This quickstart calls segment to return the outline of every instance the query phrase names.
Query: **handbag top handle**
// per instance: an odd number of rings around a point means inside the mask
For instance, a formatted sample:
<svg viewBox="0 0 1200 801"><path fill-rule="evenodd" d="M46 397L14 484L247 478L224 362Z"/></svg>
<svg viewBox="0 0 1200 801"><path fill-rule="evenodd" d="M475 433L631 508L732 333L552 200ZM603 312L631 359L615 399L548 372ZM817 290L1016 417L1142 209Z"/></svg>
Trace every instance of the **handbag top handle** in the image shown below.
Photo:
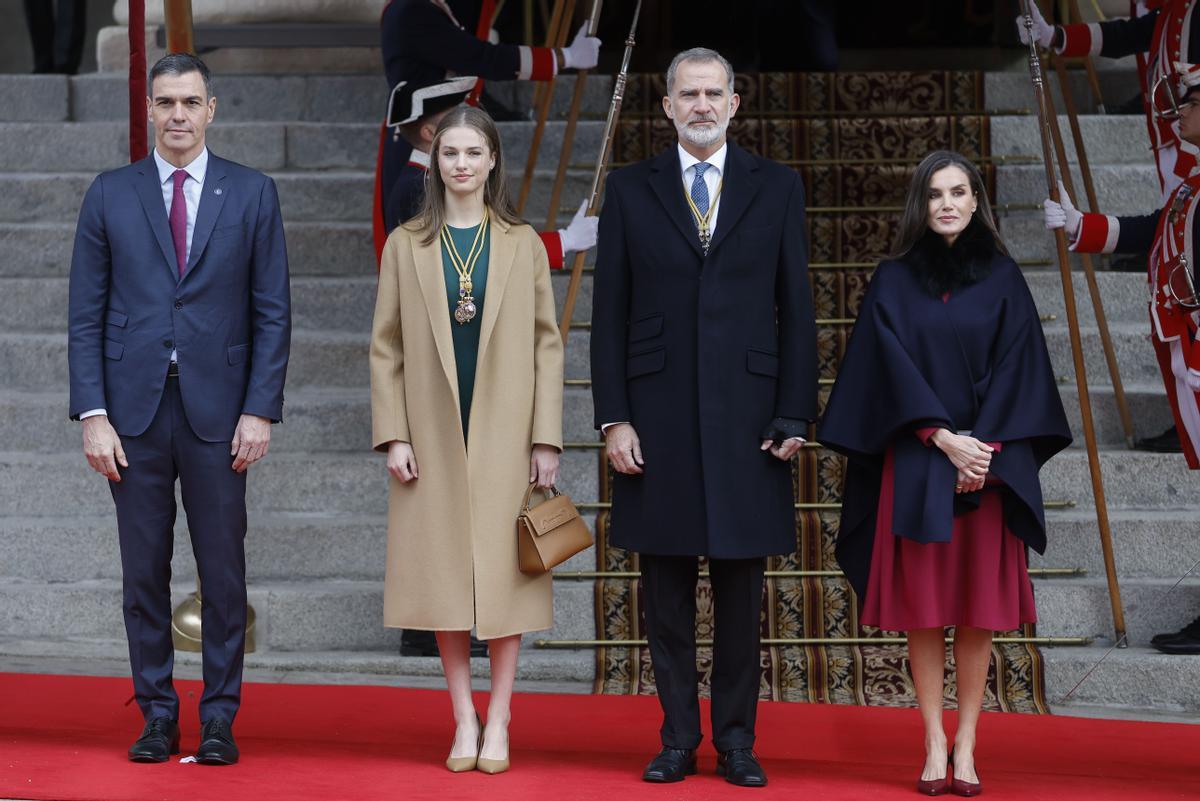
<svg viewBox="0 0 1200 801"><path fill-rule="evenodd" d="M531 509L530 504L532 493L538 488L536 484L531 482L525 493L522 505L523 511L527 512ZM543 490L543 494L547 494L547 498L558 496L560 493L556 486L551 487Z"/></svg>

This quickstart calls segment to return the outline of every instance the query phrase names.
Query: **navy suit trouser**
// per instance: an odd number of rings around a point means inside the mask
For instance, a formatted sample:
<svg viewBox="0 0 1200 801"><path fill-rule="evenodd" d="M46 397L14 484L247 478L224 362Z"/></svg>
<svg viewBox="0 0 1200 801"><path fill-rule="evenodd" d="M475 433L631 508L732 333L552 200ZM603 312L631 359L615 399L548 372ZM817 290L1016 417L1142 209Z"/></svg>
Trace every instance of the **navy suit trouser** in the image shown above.
<svg viewBox="0 0 1200 801"><path fill-rule="evenodd" d="M754 747L756 714L762 670L760 654L760 634L765 558L747 559L709 559L710 579L713 592L713 659L711 675L711 714L714 747L719 751ZM696 588L698 577L698 558L694 556L670 556L639 554L645 626L657 690L665 718L660 731L663 746L682 749L696 749L701 741L696 654Z"/></svg>
<svg viewBox="0 0 1200 801"><path fill-rule="evenodd" d="M245 499L246 474L232 470L231 442L204 442L194 434L186 418L177 378L169 378L154 419L143 435L121 438L129 467L120 469L122 481L109 483L116 506L123 576L123 608L136 698L145 718L165 716L178 720L179 700L172 682L174 654L171 625L172 610L170 584L176 510L175 483L178 479L202 590L202 639L204 688L199 708L201 722L220 717L232 724L240 703L247 610L244 544L247 523Z"/></svg>

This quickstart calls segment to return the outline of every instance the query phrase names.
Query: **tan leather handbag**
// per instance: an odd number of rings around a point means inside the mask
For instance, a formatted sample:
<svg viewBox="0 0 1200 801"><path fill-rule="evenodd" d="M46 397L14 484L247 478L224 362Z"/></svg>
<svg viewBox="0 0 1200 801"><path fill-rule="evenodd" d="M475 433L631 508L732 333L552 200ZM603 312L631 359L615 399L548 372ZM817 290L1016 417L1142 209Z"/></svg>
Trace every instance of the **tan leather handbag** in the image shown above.
<svg viewBox="0 0 1200 801"><path fill-rule="evenodd" d="M531 497L537 485L531 483L525 494L521 511L517 520L517 536L519 568L524 574L542 574L594 544L591 534L569 497L552 487L546 500L534 507L530 507Z"/></svg>

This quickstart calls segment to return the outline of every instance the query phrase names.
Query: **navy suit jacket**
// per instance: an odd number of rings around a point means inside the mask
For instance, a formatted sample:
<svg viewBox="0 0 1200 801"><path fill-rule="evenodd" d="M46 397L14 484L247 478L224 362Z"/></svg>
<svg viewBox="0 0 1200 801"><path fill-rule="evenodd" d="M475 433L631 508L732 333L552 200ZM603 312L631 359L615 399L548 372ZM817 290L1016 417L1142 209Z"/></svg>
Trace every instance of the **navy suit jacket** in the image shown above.
<svg viewBox="0 0 1200 801"><path fill-rule="evenodd" d="M120 436L136 436L145 432L155 416L164 388L172 350L178 353L180 388L190 427L199 438L210 442L230 441L242 413L282 420L283 392L290 341L290 293L284 233L275 183L262 173L211 154L196 218L187 269L181 279L154 156L98 176L84 197L77 228L70 275L69 327L70 417L102 407Z"/></svg>

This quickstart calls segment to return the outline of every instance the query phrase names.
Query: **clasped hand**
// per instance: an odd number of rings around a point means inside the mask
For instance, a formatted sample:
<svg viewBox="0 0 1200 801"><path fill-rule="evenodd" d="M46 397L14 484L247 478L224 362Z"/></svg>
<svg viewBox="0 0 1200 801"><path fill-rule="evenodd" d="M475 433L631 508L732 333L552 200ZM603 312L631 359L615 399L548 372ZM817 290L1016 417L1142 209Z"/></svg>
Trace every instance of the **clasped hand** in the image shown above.
<svg viewBox="0 0 1200 801"><path fill-rule="evenodd" d="M969 493L982 489L989 469L993 451L993 447L969 435L960 435L941 428L932 436L932 442L946 455L957 470L955 493Z"/></svg>

